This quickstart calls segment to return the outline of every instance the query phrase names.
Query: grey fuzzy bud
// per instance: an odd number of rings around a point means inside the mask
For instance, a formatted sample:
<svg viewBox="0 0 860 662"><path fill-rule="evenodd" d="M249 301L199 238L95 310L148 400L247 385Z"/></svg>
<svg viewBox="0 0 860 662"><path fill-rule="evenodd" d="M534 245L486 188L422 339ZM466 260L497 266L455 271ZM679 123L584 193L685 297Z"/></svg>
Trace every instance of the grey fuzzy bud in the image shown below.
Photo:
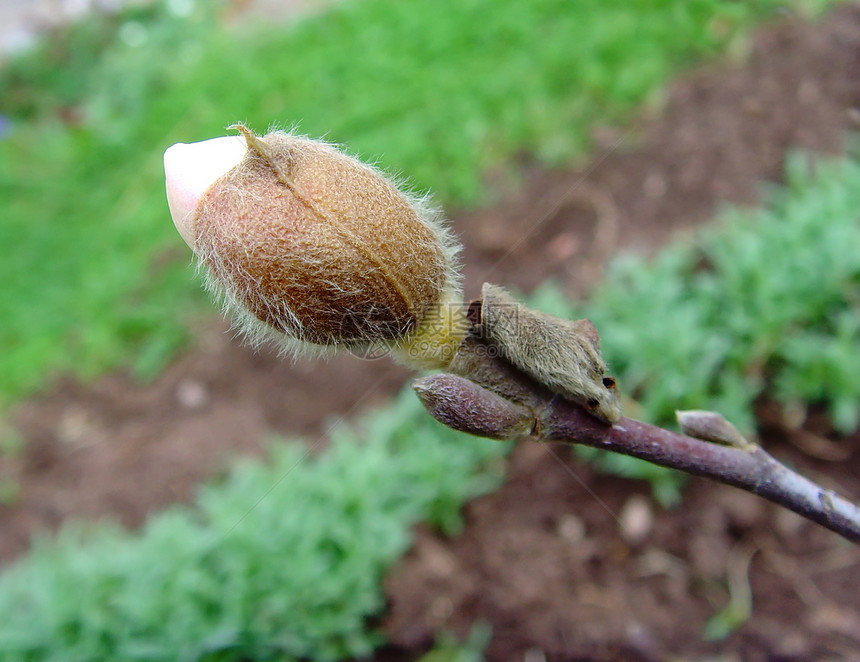
<svg viewBox="0 0 860 662"><path fill-rule="evenodd" d="M480 327L500 348L505 358L518 368L554 392L581 405L593 415L611 425L621 419L621 406L614 378L606 376L606 365L601 355L598 332L592 323L585 319L575 321L565 320L528 308L499 286L484 283Z"/></svg>

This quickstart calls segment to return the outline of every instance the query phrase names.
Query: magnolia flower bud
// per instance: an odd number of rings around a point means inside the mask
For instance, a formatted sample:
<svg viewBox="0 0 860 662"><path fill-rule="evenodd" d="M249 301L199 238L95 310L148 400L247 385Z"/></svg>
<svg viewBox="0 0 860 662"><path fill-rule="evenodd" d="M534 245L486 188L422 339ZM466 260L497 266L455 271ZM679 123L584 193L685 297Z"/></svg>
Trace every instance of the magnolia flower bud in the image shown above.
<svg viewBox="0 0 860 662"><path fill-rule="evenodd" d="M242 135L171 146L164 155L168 202L175 225L200 262L210 288L220 295L225 307L254 342L275 336L289 352L310 349L317 352L343 347L356 351L391 349L405 361L420 367L446 367L467 331L467 324L460 305L460 284L455 258L459 248L434 208L403 191L377 171L324 143L277 131L260 138L242 125L235 126Z"/></svg>

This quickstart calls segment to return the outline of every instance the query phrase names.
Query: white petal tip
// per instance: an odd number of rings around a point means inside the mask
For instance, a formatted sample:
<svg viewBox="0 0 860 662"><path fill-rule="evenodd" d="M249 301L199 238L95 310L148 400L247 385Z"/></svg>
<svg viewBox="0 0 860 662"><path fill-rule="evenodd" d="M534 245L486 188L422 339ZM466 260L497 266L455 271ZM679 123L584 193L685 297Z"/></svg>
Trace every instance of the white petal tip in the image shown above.
<svg viewBox="0 0 860 662"><path fill-rule="evenodd" d="M176 227L185 242L194 250L196 237L194 229L195 212L200 199L212 184L238 164L245 154L247 149L245 141L241 136L227 136L189 144L177 143L168 148L164 154L164 163L167 197L170 213Z"/></svg>

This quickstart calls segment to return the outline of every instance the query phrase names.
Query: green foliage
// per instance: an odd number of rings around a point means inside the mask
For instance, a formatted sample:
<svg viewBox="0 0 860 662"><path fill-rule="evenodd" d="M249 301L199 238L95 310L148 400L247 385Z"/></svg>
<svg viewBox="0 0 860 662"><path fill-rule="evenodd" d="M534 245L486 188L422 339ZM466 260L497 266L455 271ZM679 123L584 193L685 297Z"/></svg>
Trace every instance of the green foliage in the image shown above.
<svg viewBox="0 0 860 662"><path fill-rule="evenodd" d="M421 657L417 662L484 662L484 652L491 639L492 629L489 624L480 621L473 624L466 642L460 642L455 635L445 632L438 636L433 649Z"/></svg>
<svg viewBox="0 0 860 662"><path fill-rule="evenodd" d="M52 117L93 127L107 119L132 127L131 118L122 119L125 114L139 115L151 104L150 96L174 85L176 81L176 65L187 63L191 52L209 42L216 27L216 11L222 2L198 3L166 0L162 2L130 3L114 12L91 12L85 19L56 30L39 41L32 48L6 63L0 75L0 112L22 120L49 121Z"/></svg>
<svg viewBox="0 0 860 662"><path fill-rule="evenodd" d="M711 409L723 414L746 434L754 434L753 401L765 392L783 403L819 403L826 406L838 431L848 434L857 429L860 414L860 236L860 159L811 161L807 155L795 154L787 162L785 188L770 190L767 204L758 210L728 209L721 222L699 234L694 242L670 245L651 261L632 256L617 260L587 303L577 309L550 286L534 296L533 305L564 316L588 316L600 330L603 351L624 392L633 395L641 408L634 415L659 424L673 424L675 409ZM671 500L672 491L664 470L624 457L593 453L610 471L656 480L656 489Z"/></svg>
<svg viewBox="0 0 860 662"><path fill-rule="evenodd" d="M732 603L709 618L704 627L703 634L703 638L707 641L722 641L729 637L732 633L745 624L749 619L751 614L747 605L740 606Z"/></svg>
<svg viewBox="0 0 860 662"><path fill-rule="evenodd" d="M5 506L11 506L16 504L19 500L21 496L21 487L20 482L15 479L0 476L0 505Z"/></svg>
<svg viewBox="0 0 860 662"><path fill-rule="evenodd" d="M232 121L243 120L259 130L273 124L298 125L301 131L345 142L351 149L391 169L408 173L420 188L430 187L446 204L478 200L482 174L524 151L556 163L585 155L594 123L622 123L636 107L654 100L669 77L693 58L711 55L733 45L753 20L787 4L777 0L742 3L731 0L498 1L488 0L368 0L338 4L331 12L286 28L228 32L218 27L213 3L171 1L126 9L113 16L95 17L56 35L0 71L0 112L13 120L0 145L0 245L12 247L0 262L0 320L0 403L31 392L57 371L72 371L87 378L119 364L131 365L140 376L153 375L186 340L187 318L207 309L198 284L190 277L189 256L170 224L163 193L161 153L170 143L219 136ZM814 7L819 1L793 3L793 7Z"/></svg>
<svg viewBox="0 0 860 662"><path fill-rule="evenodd" d="M788 160L786 189L772 192L769 204L757 211L733 210L726 214L722 226L703 232L694 246L679 246L666 252L647 273L629 264L616 270L596 296L612 303L595 322L622 332L610 331L606 339L607 351L619 357L618 367L630 388L656 420L669 421L675 409L707 406L724 414L748 433L753 431L752 401L771 383L776 386L776 397L784 402L794 399L825 403L844 434L855 430L860 399L860 370L855 370L860 310L860 164L857 160L821 161L813 168L807 156L797 154Z"/></svg>
<svg viewBox="0 0 860 662"><path fill-rule="evenodd" d="M381 584L384 571L410 545L410 526L422 519L453 533L460 527L459 508L465 500L496 488L501 478L504 443L464 443L464 438L429 419L412 393L406 391L391 408L367 418L359 432L344 429L334 435L331 448L311 460L302 445L274 444L266 463L246 460L221 484L202 489L194 508L176 508L151 518L142 532L132 535L104 525L65 529L56 542L44 542L0 579L0 661L57 660L276 660L297 659L332 660L368 654L381 639L367 621L386 606Z"/></svg>

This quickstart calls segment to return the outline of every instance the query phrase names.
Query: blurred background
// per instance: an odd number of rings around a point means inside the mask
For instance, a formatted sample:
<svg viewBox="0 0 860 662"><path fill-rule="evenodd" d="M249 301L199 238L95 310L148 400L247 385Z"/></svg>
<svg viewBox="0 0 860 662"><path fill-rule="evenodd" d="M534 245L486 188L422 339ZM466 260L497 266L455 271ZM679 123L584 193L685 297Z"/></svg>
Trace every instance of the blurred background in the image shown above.
<svg viewBox="0 0 860 662"><path fill-rule="evenodd" d="M161 155L170 144L214 137L239 120L261 133L274 126L328 139L434 197L463 243L467 298L475 298L483 281L505 284L548 313L593 319L632 416L672 427L676 408L717 409L782 460L849 497L860 498L860 222L860 165L854 133L860 125L860 4L846 1L617 0L590 1L389 0L17 2L0 0L0 594L0 659L402 659L761 660L856 659L860 650L859 554L827 532L750 496L625 459L532 444L506 445L460 436L431 422L407 387L410 373L386 360L293 361L242 346L211 304L166 208Z"/></svg>

